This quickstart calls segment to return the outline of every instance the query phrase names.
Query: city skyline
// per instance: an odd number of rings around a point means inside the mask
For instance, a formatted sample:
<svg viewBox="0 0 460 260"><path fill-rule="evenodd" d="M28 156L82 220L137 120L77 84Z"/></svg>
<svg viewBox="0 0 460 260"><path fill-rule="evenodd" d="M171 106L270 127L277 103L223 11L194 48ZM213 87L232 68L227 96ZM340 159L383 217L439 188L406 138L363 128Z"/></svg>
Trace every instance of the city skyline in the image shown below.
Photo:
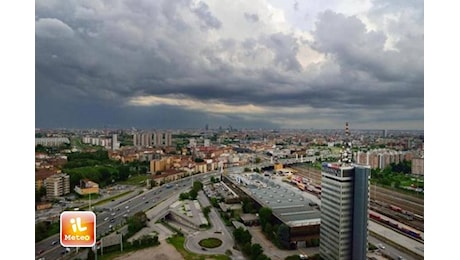
<svg viewBox="0 0 460 260"><path fill-rule="evenodd" d="M102 128L107 125L116 128L200 128L207 124L212 128L232 126L236 128L337 129L347 120L354 129L383 129L424 130L424 46L423 2L402 3L395 1L367 1L313 2L262 0L245 3L202 1L107 2L55 2L37 1L35 7L35 128Z"/></svg>

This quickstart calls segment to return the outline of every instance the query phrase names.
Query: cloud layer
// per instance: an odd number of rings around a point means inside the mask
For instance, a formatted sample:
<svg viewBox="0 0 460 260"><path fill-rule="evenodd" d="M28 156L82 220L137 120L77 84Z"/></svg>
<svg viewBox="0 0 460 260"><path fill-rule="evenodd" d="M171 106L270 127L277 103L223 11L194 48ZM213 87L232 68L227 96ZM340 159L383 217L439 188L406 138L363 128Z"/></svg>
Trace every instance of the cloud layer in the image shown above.
<svg viewBox="0 0 460 260"><path fill-rule="evenodd" d="M36 127L101 127L109 125L119 127L175 128L202 127L207 123L212 127L224 126L259 128L341 128L346 120L353 128L394 129L423 129L424 78L423 63L423 2L369 1L328 2L326 7L322 1L297 2L260 0L252 1L194 1L190 0L170 1L50 1L38 0L36 4L35 35L36 71Z"/></svg>

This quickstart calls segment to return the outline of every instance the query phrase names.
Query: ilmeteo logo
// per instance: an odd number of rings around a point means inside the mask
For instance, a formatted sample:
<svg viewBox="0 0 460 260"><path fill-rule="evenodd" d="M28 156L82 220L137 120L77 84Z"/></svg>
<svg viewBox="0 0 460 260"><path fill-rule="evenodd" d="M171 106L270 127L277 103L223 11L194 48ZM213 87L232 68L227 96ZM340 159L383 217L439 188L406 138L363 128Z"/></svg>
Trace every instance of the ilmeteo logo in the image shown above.
<svg viewBox="0 0 460 260"><path fill-rule="evenodd" d="M60 241L62 246L67 247L93 247L95 243L96 231L96 217L93 211L63 211L60 216Z"/></svg>

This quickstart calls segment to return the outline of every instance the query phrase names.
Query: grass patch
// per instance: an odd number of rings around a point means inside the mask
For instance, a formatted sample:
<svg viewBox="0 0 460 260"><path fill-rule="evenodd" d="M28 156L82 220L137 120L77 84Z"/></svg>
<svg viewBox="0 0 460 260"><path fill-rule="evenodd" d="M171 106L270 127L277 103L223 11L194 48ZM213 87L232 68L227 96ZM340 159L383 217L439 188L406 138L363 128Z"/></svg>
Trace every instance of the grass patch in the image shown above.
<svg viewBox="0 0 460 260"><path fill-rule="evenodd" d="M108 202L112 200L114 200L126 195L132 192L133 191L126 191L122 193L121 193L103 200L101 200L93 204L92 202L91 207L95 206L99 206ZM80 208L83 210L89 210L89 204L85 205L84 205ZM73 210L73 208L69 208L66 210Z"/></svg>
<svg viewBox="0 0 460 260"><path fill-rule="evenodd" d="M210 248L214 248L218 247L222 245L222 241L220 239L216 238L206 238L208 239L204 239L199 242L199 245L203 247Z"/></svg>
<svg viewBox="0 0 460 260"><path fill-rule="evenodd" d="M182 255L185 260L206 260L210 259L223 260L228 260L232 259L229 256L225 255L201 255L187 251L184 247L185 237L176 235L173 236L168 238L167 242L174 246L178 252Z"/></svg>
<svg viewBox="0 0 460 260"><path fill-rule="evenodd" d="M35 242L38 242L55 234L59 234L60 230L60 224L59 222L51 223L44 221L40 222L35 225Z"/></svg>
<svg viewBox="0 0 460 260"><path fill-rule="evenodd" d="M118 182L119 184L126 185L135 185L140 186L145 185L146 180L151 178L152 177L148 174L144 174L146 175L135 175L127 179L126 181L122 181Z"/></svg>

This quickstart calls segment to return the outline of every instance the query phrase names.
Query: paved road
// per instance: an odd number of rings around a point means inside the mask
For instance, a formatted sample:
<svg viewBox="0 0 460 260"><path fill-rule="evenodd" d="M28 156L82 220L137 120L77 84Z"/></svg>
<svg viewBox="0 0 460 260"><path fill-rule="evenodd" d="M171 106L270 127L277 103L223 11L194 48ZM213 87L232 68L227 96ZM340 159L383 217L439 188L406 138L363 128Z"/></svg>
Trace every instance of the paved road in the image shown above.
<svg viewBox="0 0 460 260"><path fill-rule="evenodd" d="M137 193L144 189L137 189L133 192L123 197L110 202L103 206L98 206L95 211L96 215L96 233L98 237L105 235L110 233L112 229L124 224L126 218L139 211L144 211L156 205L160 201L166 198L173 193L179 194L178 190L174 186L168 189L165 185L161 187L157 187L139 194ZM36 259L43 257L47 259L61 259L65 257L65 248L59 244L59 233L37 243L35 247L36 253ZM192 184L193 180L200 180L204 176L218 176L221 172L218 170L199 174L173 182L172 185L179 184L178 189L182 190L188 188ZM261 168L273 165L271 162L264 162L252 165L253 168ZM241 172L245 167L232 167L227 169L227 172ZM281 159L280 163L288 163L295 162L295 159ZM98 209L102 210L99 213ZM73 254L74 249L71 249ZM154 217L155 215L149 215Z"/></svg>
<svg viewBox="0 0 460 260"><path fill-rule="evenodd" d="M191 234L186 237L185 248L192 252L200 254L225 254L227 250L232 251L232 259L245 259L241 252L237 251L233 249L234 241L232 235L225 225L214 207L211 207L211 210L209 214L209 219L212 227L208 230L202 231L197 231ZM200 241L207 238L217 238L222 241L222 245L216 248L209 248L204 250L199 244ZM201 190L198 194L198 199L203 208L204 207L211 205L208 199Z"/></svg>
<svg viewBox="0 0 460 260"><path fill-rule="evenodd" d="M99 237L110 233L115 228L124 225L127 217L131 216L137 212L153 207L164 199L173 194L177 194L177 191L174 186L167 188L164 186L151 189L144 192L142 188L136 190L128 195L113 201L109 202L103 206L96 207L96 235ZM36 259L43 257L47 259L61 259L65 257L63 253L66 249L60 245L59 233L35 244L36 245L36 252L45 251L36 255ZM182 179L174 183L181 188L185 188L191 185L190 179Z"/></svg>

